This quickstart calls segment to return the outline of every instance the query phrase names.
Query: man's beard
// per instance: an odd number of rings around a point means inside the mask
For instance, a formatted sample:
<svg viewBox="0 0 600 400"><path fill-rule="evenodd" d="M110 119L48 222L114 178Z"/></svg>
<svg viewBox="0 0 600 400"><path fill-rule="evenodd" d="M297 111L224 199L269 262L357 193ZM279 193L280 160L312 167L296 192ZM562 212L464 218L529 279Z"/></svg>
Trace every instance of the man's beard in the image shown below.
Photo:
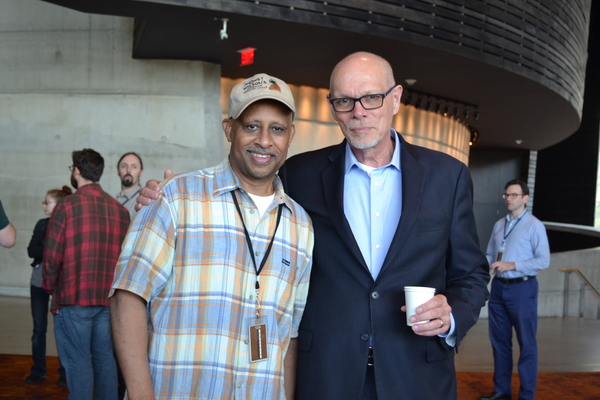
<svg viewBox="0 0 600 400"><path fill-rule="evenodd" d="M72 173L71 175L71 179L70 177L71 185L74 187L72 188L78 189L78 185L77 181L74 177Z"/></svg>
<svg viewBox="0 0 600 400"><path fill-rule="evenodd" d="M133 178L130 174L126 174L122 179L121 183L123 187L127 187L128 188L132 186L133 184ZM128 178L129 176L129 180Z"/></svg>
<svg viewBox="0 0 600 400"><path fill-rule="evenodd" d="M373 137L368 138L369 135L352 135L352 129L359 126L367 126L372 128L377 132L377 125L374 123L370 123L358 121L352 121L348 126L349 135L344 135L352 147L362 150L369 149L378 145L382 138L377 135L377 133L373 134L369 134ZM368 139L368 141L364 141Z"/></svg>

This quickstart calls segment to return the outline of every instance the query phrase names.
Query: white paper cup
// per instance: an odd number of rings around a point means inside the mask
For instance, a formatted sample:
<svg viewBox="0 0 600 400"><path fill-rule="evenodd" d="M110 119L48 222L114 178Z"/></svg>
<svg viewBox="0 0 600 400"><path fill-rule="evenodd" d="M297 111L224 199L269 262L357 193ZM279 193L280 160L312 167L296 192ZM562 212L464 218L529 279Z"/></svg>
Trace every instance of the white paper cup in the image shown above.
<svg viewBox="0 0 600 400"><path fill-rule="evenodd" d="M420 306L425 303L434 296L435 292L435 288L428 287L412 286L405 286L404 289L405 293L406 305L406 311L407 325L410 326L417 324L428 322L429 321L422 321L415 323L410 322L410 317L416 314L416 308Z"/></svg>

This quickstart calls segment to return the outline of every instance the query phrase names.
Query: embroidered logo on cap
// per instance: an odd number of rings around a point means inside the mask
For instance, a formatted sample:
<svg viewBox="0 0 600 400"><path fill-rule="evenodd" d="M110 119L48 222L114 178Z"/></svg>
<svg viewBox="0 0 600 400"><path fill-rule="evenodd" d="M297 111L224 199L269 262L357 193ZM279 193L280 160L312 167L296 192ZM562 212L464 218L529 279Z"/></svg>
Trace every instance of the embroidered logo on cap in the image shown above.
<svg viewBox="0 0 600 400"><path fill-rule="evenodd" d="M275 90L281 92L281 88L280 87L277 83L273 78L270 78L269 81L272 84L269 86L269 90Z"/></svg>

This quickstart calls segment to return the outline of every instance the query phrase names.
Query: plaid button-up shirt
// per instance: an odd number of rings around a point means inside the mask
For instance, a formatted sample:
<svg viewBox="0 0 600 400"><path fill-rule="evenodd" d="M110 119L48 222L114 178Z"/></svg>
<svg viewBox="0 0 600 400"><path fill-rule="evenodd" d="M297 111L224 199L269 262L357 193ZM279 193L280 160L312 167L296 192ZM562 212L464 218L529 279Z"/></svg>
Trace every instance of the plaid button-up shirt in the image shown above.
<svg viewBox="0 0 600 400"><path fill-rule="evenodd" d="M149 364L156 399L214 399L277 400L285 398L283 361L291 338L296 336L307 296L313 244L312 224L307 213L284 193L280 180L276 176L274 200L262 218L248 194L243 190L229 163L225 161L216 167L177 176L167 181L158 200L138 213L127 236L115 273L114 289L127 290L140 296L148 302L149 324ZM284 205L281 219L269 257L259 276L261 316L267 325L268 360L250 363L248 339L249 324L255 324L256 290L256 274L240 218L230 194L233 190L237 196L243 218L250 235L258 266L262 260L275 228L279 203Z"/></svg>
<svg viewBox="0 0 600 400"><path fill-rule="evenodd" d="M78 189L75 194L67 197L57 204L48 223L43 261L44 275L43 288L52 294L52 313L63 306L73 305L88 306L109 306L108 295L114 275L114 270L129 223L129 213L117 200L102 190L99 184L88 184Z"/></svg>

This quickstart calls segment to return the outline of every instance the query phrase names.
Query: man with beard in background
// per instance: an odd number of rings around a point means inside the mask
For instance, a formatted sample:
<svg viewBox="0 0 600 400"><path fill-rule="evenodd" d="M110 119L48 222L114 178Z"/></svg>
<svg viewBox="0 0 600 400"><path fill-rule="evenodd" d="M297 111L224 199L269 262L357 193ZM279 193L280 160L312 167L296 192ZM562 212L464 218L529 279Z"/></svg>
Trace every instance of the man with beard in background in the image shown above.
<svg viewBox="0 0 600 400"><path fill-rule="evenodd" d="M140 156L134 152L129 152L122 155L117 165L118 175L121 181L121 191L115 198L129 211L132 221L135 214L135 204L141 188L140 183L140 179L143 174L143 163Z"/></svg>

